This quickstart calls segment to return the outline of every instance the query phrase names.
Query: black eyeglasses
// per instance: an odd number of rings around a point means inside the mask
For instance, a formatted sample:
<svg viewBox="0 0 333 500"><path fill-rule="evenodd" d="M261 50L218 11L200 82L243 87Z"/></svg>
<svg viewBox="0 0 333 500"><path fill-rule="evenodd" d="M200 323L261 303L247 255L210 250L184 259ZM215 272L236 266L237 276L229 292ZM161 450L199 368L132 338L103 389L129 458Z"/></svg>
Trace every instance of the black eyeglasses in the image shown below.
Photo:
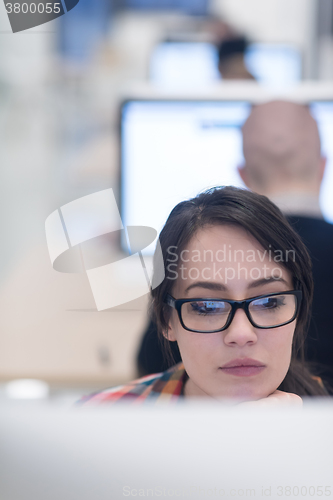
<svg viewBox="0 0 333 500"><path fill-rule="evenodd" d="M302 290L294 290L277 293L262 295L239 301L234 300L202 298L178 299L173 298L170 294L166 295L165 303L176 309L181 324L183 328L189 331L200 333L213 333L223 331L229 327L233 319L237 309L243 309L248 319L253 326L260 329L270 329L279 327L290 323L298 316L302 298Z"/></svg>

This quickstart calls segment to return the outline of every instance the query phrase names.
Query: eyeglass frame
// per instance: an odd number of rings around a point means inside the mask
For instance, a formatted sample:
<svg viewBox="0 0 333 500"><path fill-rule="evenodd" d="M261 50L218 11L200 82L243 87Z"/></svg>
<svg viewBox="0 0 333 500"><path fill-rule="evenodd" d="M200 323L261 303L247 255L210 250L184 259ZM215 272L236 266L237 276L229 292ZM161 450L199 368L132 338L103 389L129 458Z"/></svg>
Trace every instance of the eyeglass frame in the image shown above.
<svg viewBox="0 0 333 500"><path fill-rule="evenodd" d="M226 330L230 325L238 309L243 309L251 325L259 329L272 329L287 325L296 319L299 313L303 295L301 290L293 290L289 291L275 293L265 294L243 300L234 300L214 298L200 298L176 299L168 293L165 298L164 302L171 307L175 308L178 314L179 319L182 326L185 330L197 333L207 334L220 332ZM210 331L194 330L186 327L183 321L181 313L181 308L184 303L195 302L197 301L208 301L225 302L231 304L231 311L230 311L225 325L220 329ZM261 298L271 297L278 295L294 295L296 298L296 306L294 315L291 319L283 323L273 326L268 327L264 326L260 326L255 323L251 317L249 310L250 303Z"/></svg>

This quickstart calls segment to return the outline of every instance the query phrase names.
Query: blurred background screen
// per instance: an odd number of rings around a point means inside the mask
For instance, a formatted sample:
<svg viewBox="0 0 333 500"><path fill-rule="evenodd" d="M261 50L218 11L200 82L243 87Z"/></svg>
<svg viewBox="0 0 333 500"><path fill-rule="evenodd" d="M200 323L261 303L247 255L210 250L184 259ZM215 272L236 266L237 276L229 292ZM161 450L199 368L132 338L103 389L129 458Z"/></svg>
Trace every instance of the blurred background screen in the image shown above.
<svg viewBox="0 0 333 500"><path fill-rule="evenodd" d="M152 52L150 63L150 78L152 82L166 88L171 87L176 88L183 85L202 86L222 79L218 69L218 50L214 44L207 42L166 41L157 45ZM257 81L263 84L274 86L293 84L299 82L302 76L302 56L300 50L292 45L276 44L252 43L247 48L245 54L245 61L247 68Z"/></svg>
<svg viewBox="0 0 333 500"><path fill-rule="evenodd" d="M127 225L146 225L161 230L166 219L172 208L180 201L195 196L198 192L217 185L232 185L245 187L237 171L237 167L243 164L241 127L249 115L251 108L251 102L218 101L218 102L197 100L191 101L157 101L128 101L123 105L121 117L122 143L121 169L122 183L121 189L123 222ZM323 153L328 160L320 197L321 207L326 219L333 222L333 203L331 194L333 190L333 144L331 138L333 134L333 102L312 102L308 104L317 121L321 137ZM155 248L149 247L145 251L152 253Z"/></svg>

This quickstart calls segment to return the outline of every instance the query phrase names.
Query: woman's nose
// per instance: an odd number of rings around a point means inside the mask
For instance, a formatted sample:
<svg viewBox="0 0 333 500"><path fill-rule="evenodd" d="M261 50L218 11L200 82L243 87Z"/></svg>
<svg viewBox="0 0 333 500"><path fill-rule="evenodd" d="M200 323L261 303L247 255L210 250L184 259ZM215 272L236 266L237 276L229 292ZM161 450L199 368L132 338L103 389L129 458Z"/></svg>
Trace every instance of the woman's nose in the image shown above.
<svg viewBox="0 0 333 500"><path fill-rule="evenodd" d="M224 338L224 342L228 345L234 344L239 346L243 346L249 343L253 344L257 342L257 335L255 331L255 328L250 322L246 315L245 311L239 308L236 312L232 321L228 328L223 332L221 332L225 334Z"/></svg>

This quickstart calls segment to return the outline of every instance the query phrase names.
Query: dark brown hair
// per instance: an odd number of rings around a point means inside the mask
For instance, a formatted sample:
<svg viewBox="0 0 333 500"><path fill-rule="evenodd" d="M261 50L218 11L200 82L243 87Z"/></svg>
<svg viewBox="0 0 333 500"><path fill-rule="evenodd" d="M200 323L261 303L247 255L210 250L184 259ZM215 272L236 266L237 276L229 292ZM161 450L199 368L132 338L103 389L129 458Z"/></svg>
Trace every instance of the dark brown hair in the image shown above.
<svg viewBox="0 0 333 500"><path fill-rule="evenodd" d="M167 332L171 312L171 308L164 302L166 294L170 293L175 282L174 277L174 272L168 261L170 249L178 256L199 229L214 225L230 225L243 228L257 240L264 250L281 252L285 256L293 251L293 258L285 259L279 264L289 271L293 279L294 287L302 290L303 298L296 324L293 340L291 362L288 372L279 389L288 392L292 392L301 396L308 395L327 395L326 390L313 378L304 361L304 342L309 323L313 291L312 267L310 258L305 246L299 236L291 227L279 209L266 197L244 189L229 186L210 189L194 198L180 203L172 210L159 237L164 262L161 262L161 254L156 252L154 256L154 273L164 266L165 278L160 285L152 290L152 308L155 321L160 335L164 338L162 332ZM170 357L170 343L166 340L166 350Z"/></svg>

